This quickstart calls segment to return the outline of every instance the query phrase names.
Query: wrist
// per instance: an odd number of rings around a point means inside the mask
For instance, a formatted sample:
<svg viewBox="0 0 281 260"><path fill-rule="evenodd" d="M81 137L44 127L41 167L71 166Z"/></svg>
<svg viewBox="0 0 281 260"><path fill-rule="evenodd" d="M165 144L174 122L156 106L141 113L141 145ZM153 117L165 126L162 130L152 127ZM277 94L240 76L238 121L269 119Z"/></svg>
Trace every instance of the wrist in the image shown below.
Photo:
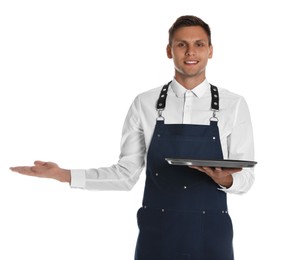
<svg viewBox="0 0 281 260"><path fill-rule="evenodd" d="M57 175L57 180L63 182L65 182L70 184L71 180L71 171L66 169L60 169Z"/></svg>
<svg viewBox="0 0 281 260"><path fill-rule="evenodd" d="M228 175L228 176L220 178L212 178L214 182L218 183L217 184L226 188L230 188L231 187L233 183L233 179L232 175Z"/></svg>

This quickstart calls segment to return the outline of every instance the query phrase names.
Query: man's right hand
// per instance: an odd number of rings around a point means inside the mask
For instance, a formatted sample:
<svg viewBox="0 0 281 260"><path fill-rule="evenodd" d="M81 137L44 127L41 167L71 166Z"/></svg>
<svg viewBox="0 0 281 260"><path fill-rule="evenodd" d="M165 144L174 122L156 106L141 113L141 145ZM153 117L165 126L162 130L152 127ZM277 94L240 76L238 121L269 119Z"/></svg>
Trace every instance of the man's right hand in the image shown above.
<svg viewBox="0 0 281 260"><path fill-rule="evenodd" d="M17 172L24 175L39 177L44 178L49 178L57 180L62 182L66 182L70 183L71 179L71 177L70 170L63 169L59 167L56 163L50 162L35 161L33 166L21 166L11 167L10 170L14 172Z"/></svg>

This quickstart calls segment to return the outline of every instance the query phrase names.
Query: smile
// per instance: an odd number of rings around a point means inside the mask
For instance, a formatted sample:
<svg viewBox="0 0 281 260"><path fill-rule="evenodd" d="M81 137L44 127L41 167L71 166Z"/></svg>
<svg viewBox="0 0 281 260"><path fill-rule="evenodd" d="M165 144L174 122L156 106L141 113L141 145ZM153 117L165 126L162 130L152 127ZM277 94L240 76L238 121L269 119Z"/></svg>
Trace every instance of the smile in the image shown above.
<svg viewBox="0 0 281 260"><path fill-rule="evenodd" d="M198 63L198 61L184 61L185 64L189 64L193 65Z"/></svg>

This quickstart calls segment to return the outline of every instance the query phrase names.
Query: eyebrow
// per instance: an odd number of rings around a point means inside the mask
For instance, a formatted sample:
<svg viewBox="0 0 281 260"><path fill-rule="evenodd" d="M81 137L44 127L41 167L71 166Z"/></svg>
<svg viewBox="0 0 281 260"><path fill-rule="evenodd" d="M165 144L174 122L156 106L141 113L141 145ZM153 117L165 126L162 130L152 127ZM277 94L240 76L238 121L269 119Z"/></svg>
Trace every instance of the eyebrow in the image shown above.
<svg viewBox="0 0 281 260"><path fill-rule="evenodd" d="M207 41L206 40L198 39L199 40L195 40L194 43L207 43ZM191 43L185 40L175 40L173 41L178 42Z"/></svg>

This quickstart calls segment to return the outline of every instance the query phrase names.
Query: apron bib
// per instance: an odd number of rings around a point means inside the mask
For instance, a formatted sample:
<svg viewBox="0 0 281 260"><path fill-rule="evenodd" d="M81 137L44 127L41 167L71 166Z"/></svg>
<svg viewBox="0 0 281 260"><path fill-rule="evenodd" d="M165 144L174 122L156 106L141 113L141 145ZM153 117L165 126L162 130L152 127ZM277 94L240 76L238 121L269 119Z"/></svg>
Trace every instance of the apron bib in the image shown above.
<svg viewBox="0 0 281 260"><path fill-rule="evenodd" d="M147 156L146 180L142 207L138 211L137 215L139 230L135 256L135 260L234 260L232 242L233 234L232 223L228 213L226 195L223 191L218 190L219 186L207 175L194 169L184 166L169 165L165 158L221 159L223 157L215 112L219 110L219 98L216 86L211 86L213 118L210 119L210 125L174 124L165 124L162 112L165 107L169 83L162 88L157 105L159 113L154 132Z"/></svg>

